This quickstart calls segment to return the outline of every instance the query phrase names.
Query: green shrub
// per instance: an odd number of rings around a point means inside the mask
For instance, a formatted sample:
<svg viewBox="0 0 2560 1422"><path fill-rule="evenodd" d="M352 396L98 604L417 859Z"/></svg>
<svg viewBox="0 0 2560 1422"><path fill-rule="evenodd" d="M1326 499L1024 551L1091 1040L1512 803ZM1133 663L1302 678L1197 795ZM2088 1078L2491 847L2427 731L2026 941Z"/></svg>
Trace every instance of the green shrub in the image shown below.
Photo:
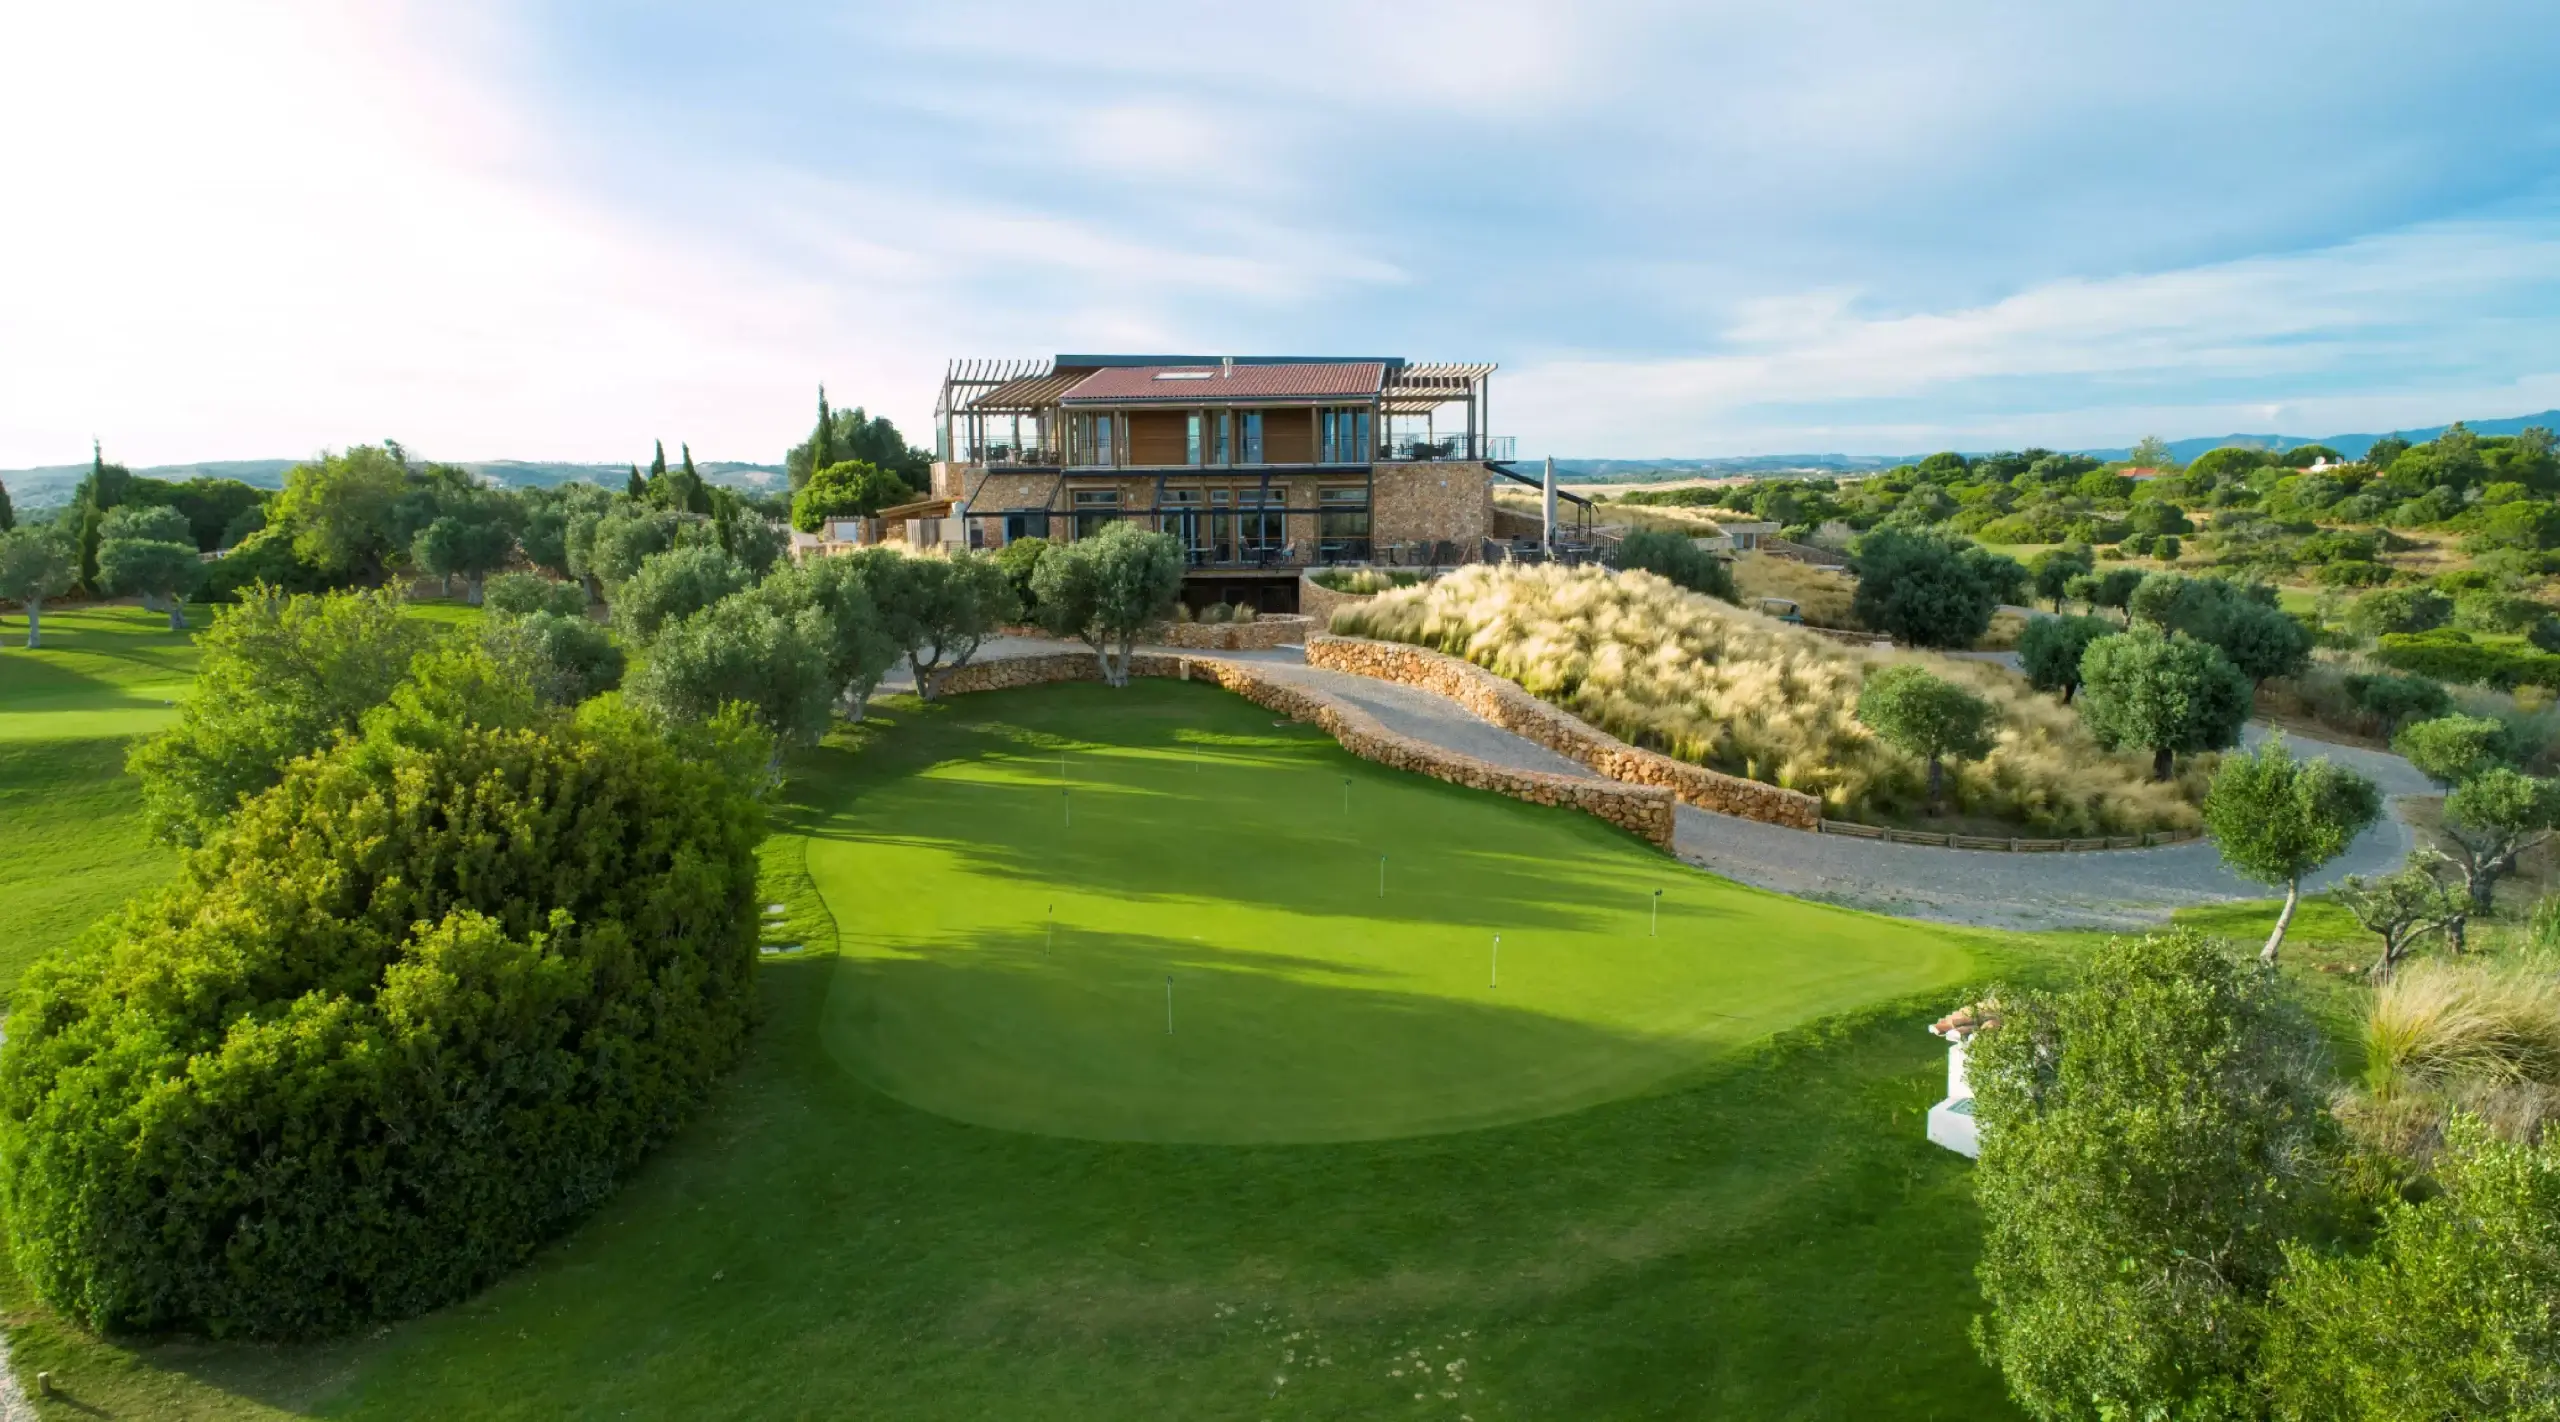
<svg viewBox="0 0 2560 1422"><path fill-rule="evenodd" d="M2376 587L2388 583L2392 575L2390 569L2371 561L2343 560L2320 565L2313 573L2315 582L2328 587Z"/></svg>
<svg viewBox="0 0 2560 1422"><path fill-rule="evenodd" d="M14 998L0 1066L0 1198L15 1266L48 1301L92 1327L276 1336L320 1335L412 1314L464 1297L514 1267L608 1196L641 1156L683 1122L742 1047L751 1016L761 811L743 776L763 750L731 720L683 747L608 703L501 726L462 724L424 709L438 693L414 690L368 721L367 736L293 765L281 784L246 803L215 842L188 857L177 881L30 970Z"/></svg>
<svg viewBox="0 0 2560 1422"><path fill-rule="evenodd" d="M2347 622L2355 631L2371 636L2420 633L2445 625L2454 610L2450 599L2430 587L2380 589L2360 597L2348 613Z"/></svg>
<svg viewBox="0 0 2560 1422"><path fill-rule="evenodd" d="M1353 568L1327 567L1308 574L1310 581L1326 590L1349 595L1370 595L1418 583L1422 576L1419 572L1363 567Z"/></svg>
<svg viewBox="0 0 2560 1422"><path fill-rule="evenodd" d="M2439 717L2451 708L2451 698L2442 685L2427 678L2386 674L2348 674L2343 681L2357 708L2381 721L2386 732L2409 721Z"/></svg>
<svg viewBox="0 0 2560 1422"><path fill-rule="evenodd" d="M2382 635L2378 640L2376 659L2393 668L2449 682L2482 684L2507 689L2526 684L2560 688L2560 654L2476 642L2467 632L2441 628L2425 632Z"/></svg>
<svg viewBox="0 0 2560 1422"><path fill-rule="evenodd" d="M1690 539L1671 532L1640 530L1627 533L1620 546L1618 564L1622 569L1640 569L1658 574L1685 589L1733 602L1737 599L1733 575L1724 561L1697 547Z"/></svg>
<svg viewBox="0 0 2560 1422"><path fill-rule="evenodd" d="M483 605L492 616L518 616L545 613L574 617L584 617L588 601L585 587L573 582L558 581L532 573L505 573L489 579L484 588Z"/></svg>

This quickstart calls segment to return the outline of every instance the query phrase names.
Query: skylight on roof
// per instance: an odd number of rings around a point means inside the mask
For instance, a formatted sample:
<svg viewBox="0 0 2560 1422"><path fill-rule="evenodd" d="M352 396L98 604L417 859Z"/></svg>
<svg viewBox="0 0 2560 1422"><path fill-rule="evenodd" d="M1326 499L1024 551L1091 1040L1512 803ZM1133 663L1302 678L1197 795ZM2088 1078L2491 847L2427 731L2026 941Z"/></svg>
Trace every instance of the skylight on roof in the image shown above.
<svg viewBox="0 0 2560 1422"><path fill-rule="evenodd" d="M1156 372L1152 377L1156 380L1197 380L1214 378L1216 372L1204 369L1185 369L1183 370L1169 370Z"/></svg>

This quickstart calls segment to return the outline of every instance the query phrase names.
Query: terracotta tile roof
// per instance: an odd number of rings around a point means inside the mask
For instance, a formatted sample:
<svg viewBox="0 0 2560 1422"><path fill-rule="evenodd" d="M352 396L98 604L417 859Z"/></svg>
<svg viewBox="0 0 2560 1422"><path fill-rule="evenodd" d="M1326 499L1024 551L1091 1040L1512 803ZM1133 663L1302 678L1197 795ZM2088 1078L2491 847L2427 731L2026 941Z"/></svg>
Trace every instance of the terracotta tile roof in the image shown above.
<svg viewBox="0 0 2560 1422"><path fill-rule="evenodd" d="M1987 999L1959 1009L1933 1023L1930 1029L1933 1034L1951 1041L1967 1040L1978 1032L1998 1027L2001 1020L1999 1002L1995 999Z"/></svg>
<svg viewBox="0 0 2560 1422"><path fill-rule="evenodd" d="M1224 369L1220 365L1111 367L1096 371L1067 391L1060 403L1216 403L1240 399L1374 397L1384 383L1385 365L1373 362L1337 363L1239 364Z"/></svg>

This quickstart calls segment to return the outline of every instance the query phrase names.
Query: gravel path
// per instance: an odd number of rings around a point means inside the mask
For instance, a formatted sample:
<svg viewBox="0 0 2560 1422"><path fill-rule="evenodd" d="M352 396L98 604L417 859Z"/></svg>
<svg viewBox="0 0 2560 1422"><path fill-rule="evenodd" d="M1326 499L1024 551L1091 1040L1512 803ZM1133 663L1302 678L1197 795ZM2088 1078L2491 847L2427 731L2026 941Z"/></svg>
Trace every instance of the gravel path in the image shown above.
<svg viewBox="0 0 2560 1422"><path fill-rule="evenodd" d="M2269 889L2231 874L2208 841L2141 850L2038 854L1968 851L1808 833L1681 806L1674 849L1689 864L1764 889L1905 917L2004 929L2136 929L2158 924L2179 906L2269 897ZM1214 655L1261 664L1274 675L1361 707L1396 731L1504 766L1596 778L1595 771L1484 721L1451 700L1399 684L1306 665L1294 648ZM2416 839L2396 808L2304 888L2323 889L2348 873L2386 873L2403 863ZM2398 756L2291 736L2298 754L2329 756L2373 778L2388 797L2433 794L2436 789ZM1025 655L1058 650L1059 644L1007 638L981 655ZM2253 746L2268 733L2253 724L2244 737Z"/></svg>

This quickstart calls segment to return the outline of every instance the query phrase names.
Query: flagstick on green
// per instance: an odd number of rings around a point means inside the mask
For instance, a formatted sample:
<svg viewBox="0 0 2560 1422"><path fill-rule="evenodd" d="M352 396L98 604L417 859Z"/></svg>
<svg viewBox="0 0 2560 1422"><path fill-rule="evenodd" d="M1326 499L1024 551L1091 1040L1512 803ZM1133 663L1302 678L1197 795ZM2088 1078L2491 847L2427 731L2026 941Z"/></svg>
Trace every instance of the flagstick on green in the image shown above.
<svg viewBox="0 0 2560 1422"><path fill-rule="evenodd" d="M1658 888L1652 892L1652 920L1648 935L1658 937L1659 908L1663 890Z"/></svg>
<svg viewBox="0 0 2560 1422"><path fill-rule="evenodd" d="M1348 776L1343 779L1343 810L1347 817L1350 809L1351 786L1352 782Z"/></svg>
<svg viewBox="0 0 2560 1422"><path fill-rule="evenodd" d="M1498 971L1500 934L1493 935L1489 981L1489 987L1498 987Z"/></svg>
<svg viewBox="0 0 2560 1422"><path fill-rule="evenodd" d="M1173 1006L1173 979L1171 975L1167 975L1166 980L1167 1035L1172 1035L1174 1031Z"/></svg>
<svg viewBox="0 0 2560 1422"><path fill-rule="evenodd" d="M1054 949L1055 926L1054 917L1054 903L1047 907L1047 942L1044 948L1044 954L1053 953Z"/></svg>
<svg viewBox="0 0 2560 1422"><path fill-rule="evenodd" d="M1384 897L1386 890L1387 856L1381 855L1379 861L1379 885L1378 894L1380 898Z"/></svg>

